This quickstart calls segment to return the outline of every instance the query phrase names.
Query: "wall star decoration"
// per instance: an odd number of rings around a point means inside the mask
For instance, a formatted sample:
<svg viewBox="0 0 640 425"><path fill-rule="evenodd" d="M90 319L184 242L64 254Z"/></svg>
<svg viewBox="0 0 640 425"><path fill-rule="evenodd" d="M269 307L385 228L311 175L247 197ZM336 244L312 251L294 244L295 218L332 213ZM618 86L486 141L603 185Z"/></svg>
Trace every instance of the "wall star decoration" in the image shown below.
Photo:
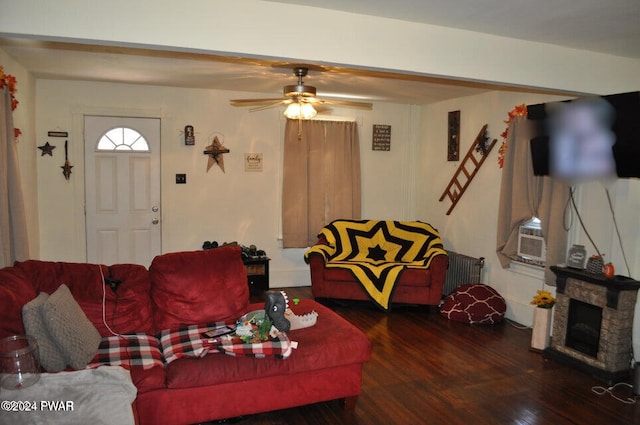
<svg viewBox="0 0 640 425"><path fill-rule="evenodd" d="M52 156L53 149L54 149L57 147L48 143L50 142L47 142L43 145L38 147L42 152L41 151L41 156L47 155Z"/></svg>
<svg viewBox="0 0 640 425"><path fill-rule="evenodd" d="M222 145L217 136L215 136L213 141L210 145L206 146L206 151L205 149L204 154L209 156L207 167L207 173L213 165L216 164L220 167L223 172L225 172L223 154L231 152L230 150Z"/></svg>

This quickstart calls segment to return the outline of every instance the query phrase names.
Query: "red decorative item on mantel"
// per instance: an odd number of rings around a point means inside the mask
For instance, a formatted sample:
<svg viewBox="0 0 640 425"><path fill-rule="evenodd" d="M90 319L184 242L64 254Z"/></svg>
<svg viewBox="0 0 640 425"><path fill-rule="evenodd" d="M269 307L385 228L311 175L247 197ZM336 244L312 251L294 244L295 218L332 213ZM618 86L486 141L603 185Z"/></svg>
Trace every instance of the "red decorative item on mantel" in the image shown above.
<svg viewBox="0 0 640 425"><path fill-rule="evenodd" d="M610 262L606 264L605 265L603 271L604 274L606 278L610 279L614 277L615 275L615 269L614 265Z"/></svg>
<svg viewBox="0 0 640 425"><path fill-rule="evenodd" d="M15 96L15 94L17 91L17 80L15 76L9 74L5 74L3 66L0 65L0 89L3 89L6 85L9 90L11 101L11 109L12 111L16 109L19 103L19 102ZM17 140L22 133L19 128L14 128L14 135Z"/></svg>

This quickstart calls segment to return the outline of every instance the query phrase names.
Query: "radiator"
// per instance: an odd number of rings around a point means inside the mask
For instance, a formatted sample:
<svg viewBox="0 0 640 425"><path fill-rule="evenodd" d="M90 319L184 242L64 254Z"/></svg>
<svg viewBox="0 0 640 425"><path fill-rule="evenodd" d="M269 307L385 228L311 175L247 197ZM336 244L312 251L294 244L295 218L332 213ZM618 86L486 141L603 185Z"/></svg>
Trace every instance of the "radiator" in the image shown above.
<svg viewBox="0 0 640 425"><path fill-rule="evenodd" d="M482 271L485 261L484 257L476 258L461 254L451 251L447 251L449 263L443 290L443 296L447 296L462 284L473 283L482 283Z"/></svg>

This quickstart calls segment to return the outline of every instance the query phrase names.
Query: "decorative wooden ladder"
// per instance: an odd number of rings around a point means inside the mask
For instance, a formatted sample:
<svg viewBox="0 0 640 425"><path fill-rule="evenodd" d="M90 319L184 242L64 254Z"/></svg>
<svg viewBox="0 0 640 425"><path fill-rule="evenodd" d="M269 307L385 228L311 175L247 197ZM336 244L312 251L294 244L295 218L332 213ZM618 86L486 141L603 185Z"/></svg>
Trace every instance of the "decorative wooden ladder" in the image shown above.
<svg viewBox="0 0 640 425"><path fill-rule="evenodd" d="M456 205L468 187L496 143L498 139L494 139L491 143L487 145L489 139L486 134L488 124L485 124L480 131L474 142L465 156L462 160L460 165L454 174L447 187L439 200L441 202L448 196L452 203L445 215L449 215ZM470 172L467 168L467 163L472 163L473 168Z"/></svg>

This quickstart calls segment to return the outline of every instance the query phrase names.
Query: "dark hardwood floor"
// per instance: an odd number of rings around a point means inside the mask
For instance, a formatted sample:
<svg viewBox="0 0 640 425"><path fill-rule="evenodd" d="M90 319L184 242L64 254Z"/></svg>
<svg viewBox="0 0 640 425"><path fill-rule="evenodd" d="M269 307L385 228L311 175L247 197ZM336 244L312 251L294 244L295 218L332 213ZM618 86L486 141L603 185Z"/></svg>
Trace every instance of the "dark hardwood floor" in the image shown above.
<svg viewBox="0 0 640 425"><path fill-rule="evenodd" d="M508 323L482 327L452 322L423 307L395 307L391 313L380 312L364 302L347 305L329 303L332 309L366 333L372 342L373 349L372 360L364 366L362 392L354 410L345 410L335 401L240 418L237 423L246 425L279 424L311 425L344 424L374 425L407 424L640 424L640 396L636 404L623 404L607 394L599 396L592 392L592 387L606 385L584 373L545 358L540 354L529 351L530 330L519 329ZM287 288L288 297L311 297L310 288ZM624 387L616 391L616 395L625 398L632 397L632 391Z"/></svg>

